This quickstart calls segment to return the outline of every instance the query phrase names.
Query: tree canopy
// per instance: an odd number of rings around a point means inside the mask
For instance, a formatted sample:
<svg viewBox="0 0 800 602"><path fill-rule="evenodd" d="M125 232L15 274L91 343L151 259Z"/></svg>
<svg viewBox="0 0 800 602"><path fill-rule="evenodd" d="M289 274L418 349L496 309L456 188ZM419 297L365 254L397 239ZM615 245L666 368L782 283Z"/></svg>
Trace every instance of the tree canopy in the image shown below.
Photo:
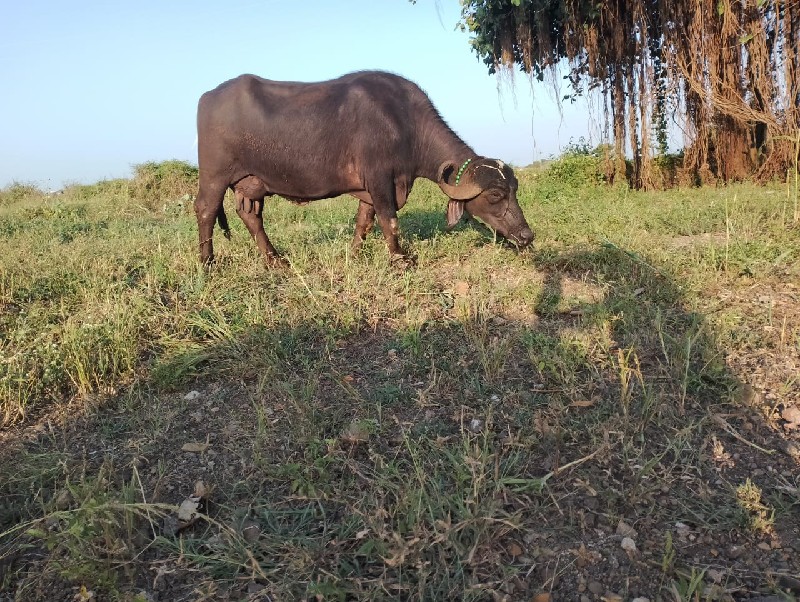
<svg viewBox="0 0 800 602"><path fill-rule="evenodd" d="M800 114L800 88L797 77L800 54L800 3L795 0L506 0L462 0L462 24L472 33L471 46L491 72L518 67L537 79L568 66L567 78L574 94L600 90L606 139L615 151L610 177L625 175L625 154L632 159L628 175L632 185L647 188L656 184L653 159L666 151L667 120L673 119L684 135L683 171L696 181L731 180L785 176L789 167L796 165Z"/></svg>

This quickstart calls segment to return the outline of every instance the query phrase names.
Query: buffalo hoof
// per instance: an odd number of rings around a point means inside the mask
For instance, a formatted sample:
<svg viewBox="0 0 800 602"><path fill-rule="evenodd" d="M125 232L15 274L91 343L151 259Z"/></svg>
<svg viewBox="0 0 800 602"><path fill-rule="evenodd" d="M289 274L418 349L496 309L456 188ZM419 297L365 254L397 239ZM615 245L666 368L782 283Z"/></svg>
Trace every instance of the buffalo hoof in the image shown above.
<svg viewBox="0 0 800 602"><path fill-rule="evenodd" d="M265 260L267 267L280 269L287 268L290 266L289 262L280 255L276 253L277 254L271 254L265 255Z"/></svg>
<svg viewBox="0 0 800 602"><path fill-rule="evenodd" d="M409 269L415 267L417 263L416 257L406 254L392 254L390 257L390 265L404 269Z"/></svg>

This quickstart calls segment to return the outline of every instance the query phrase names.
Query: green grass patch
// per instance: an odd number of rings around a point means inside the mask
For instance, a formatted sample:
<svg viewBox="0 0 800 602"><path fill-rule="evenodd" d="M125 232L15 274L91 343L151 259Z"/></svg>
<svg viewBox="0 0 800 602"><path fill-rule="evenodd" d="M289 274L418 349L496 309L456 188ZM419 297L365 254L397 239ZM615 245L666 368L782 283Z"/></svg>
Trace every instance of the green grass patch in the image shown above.
<svg viewBox="0 0 800 602"><path fill-rule="evenodd" d="M797 569L795 557L771 554L772 565L745 571L729 547L778 543L797 531L796 460L783 450L793 441L779 413L797 400L788 367L800 351L800 322L795 301L800 242L787 217L783 190L746 185L647 193L584 184L595 163L581 154L549 171L521 172L520 202L538 238L533 248L518 254L472 223L445 231L445 199L433 184L419 181L399 218L403 241L418 261L407 271L391 264L378 230L355 257L349 250L357 201L345 197L298 207L274 197L264 207L265 228L291 267L269 271L238 219L229 242L217 232L217 264L209 272L200 267L191 203L196 172L181 163L139 165L134 179L71 187L55 198L17 185L0 194L0 416L5 453L0 452L0 585L23 599L42 600L53 590L72 600L86 588L104 599L216 599L528 599L545 590L570 595L592 580L625 597L690 597L713 582L706 568L721 565L729 582L756 592L780 583L769 576ZM177 533L164 527L198 480L208 485L206 517ZM637 554L621 551L619 521L634 526ZM616 563L613 571L595 553Z"/></svg>

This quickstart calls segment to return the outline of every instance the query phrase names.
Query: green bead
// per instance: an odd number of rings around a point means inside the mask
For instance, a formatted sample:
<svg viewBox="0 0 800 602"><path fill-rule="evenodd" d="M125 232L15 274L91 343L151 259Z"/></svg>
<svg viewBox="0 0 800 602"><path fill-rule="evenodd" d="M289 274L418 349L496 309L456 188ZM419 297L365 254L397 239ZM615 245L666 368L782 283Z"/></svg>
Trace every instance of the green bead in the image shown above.
<svg viewBox="0 0 800 602"><path fill-rule="evenodd" d="M456 185L458 185L460 181L460 179L466 169L468 165L471 161L471 159L467 159L462 165L457 173L456 181Z"/></svg>

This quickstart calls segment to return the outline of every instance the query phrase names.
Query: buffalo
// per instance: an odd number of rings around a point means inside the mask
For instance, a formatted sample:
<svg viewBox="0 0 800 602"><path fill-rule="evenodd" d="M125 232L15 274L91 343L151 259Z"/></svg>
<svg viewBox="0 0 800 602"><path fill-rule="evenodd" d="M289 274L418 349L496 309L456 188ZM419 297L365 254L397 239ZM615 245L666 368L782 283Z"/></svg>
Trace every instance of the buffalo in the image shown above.
<svg viewBox="0 0 800 602"><path fill-rule="evenodd" d="M450 199L446 210L448 228L456 225L464 213L477 217L519 248L527 246L534 238L516 198L518 182L511 167L501 161L479 156L446 124L426 94L416 84L400 76L384 72L368 71L349 74L329 81L310 83L272 81L253 75L241 75L202 95L199 102L197 119L198 135L199 191L195 202L201 261L213 262L213 230L216 219L228 237L230 233L222 202L227 189L234 190L237 212L269 264L283 262L263 228L262 210L265 196L277 195L301 203L348 194L359 200L352 248L356 252L377 219L391 255L404 257L398 238L397 211L404 206L416 178L421 177L434 181Z"/></svg>

